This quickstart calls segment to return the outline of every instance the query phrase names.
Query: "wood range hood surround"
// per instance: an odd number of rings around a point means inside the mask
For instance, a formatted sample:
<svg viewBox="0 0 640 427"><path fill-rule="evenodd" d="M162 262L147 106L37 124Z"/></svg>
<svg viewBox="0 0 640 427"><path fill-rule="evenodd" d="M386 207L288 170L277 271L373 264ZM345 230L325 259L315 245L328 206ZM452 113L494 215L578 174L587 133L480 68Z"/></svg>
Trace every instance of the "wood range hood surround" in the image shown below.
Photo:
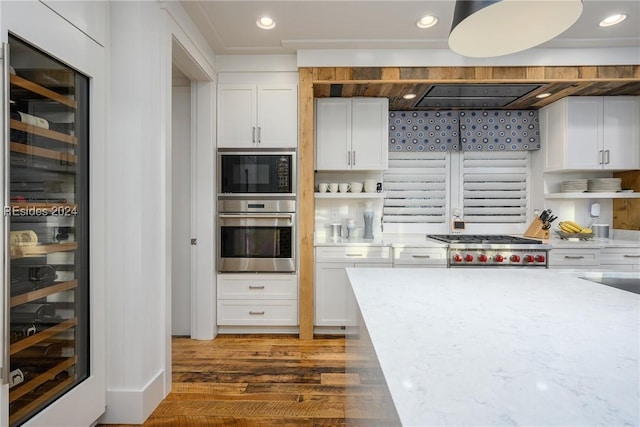
<svg viewBox="0 0 640 427"><path fill-rule="evenodd" d="M504 109L537 109L567 96L603 96L640 95L640 64L615 66L553 66L465 67L307 67L299 68L299 212L299 251L300 257L299 280L299 318L301 339L313 339L314 307L314 220L315 216L314 181L315 132L314 127L314 98L331 97L349 97L360 96L389 98L390 110L417 110L414 106L431 85L441 83L480 83L495 84L518 83L538 83L540 87L509 105ZM414 93L418 96L410 101L401 97L407 93ZM541 100L535 96L546 92L553 94Z"/></svg>

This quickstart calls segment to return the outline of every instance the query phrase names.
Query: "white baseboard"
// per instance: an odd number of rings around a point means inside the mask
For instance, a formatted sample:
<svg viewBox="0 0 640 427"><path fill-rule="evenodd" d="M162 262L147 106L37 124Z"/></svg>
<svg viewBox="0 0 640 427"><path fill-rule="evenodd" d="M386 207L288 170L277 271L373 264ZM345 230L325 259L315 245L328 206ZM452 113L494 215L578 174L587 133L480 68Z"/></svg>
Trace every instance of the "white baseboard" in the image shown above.
<svg viewBox="0 0 640 427"><path fill-rule="evenodd" d="M107 405L105 413L99 420L99 424L142 424L149 416L166 396L170 390L164 390L164 383L165 371L161 371L146 386L139 390L107 390Z"/></svg>

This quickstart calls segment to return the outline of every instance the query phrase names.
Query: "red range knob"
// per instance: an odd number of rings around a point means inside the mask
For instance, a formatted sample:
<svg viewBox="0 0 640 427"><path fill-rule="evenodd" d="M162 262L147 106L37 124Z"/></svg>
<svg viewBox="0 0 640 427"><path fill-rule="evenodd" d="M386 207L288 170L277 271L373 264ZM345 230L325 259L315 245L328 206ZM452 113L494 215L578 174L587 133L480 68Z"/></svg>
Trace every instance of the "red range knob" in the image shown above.
<svg viewBox="0 0 640 427"><path fill-rule="evenodd" d="M461 255L459 254L455 254L453 258L454 261L457 262L462 262L463 259Z"/></svg>
<svg viewBox="0 0 640 427"><path fill-rule="evenodd" d="M532 255L526 255L524 259L525 261L525 262L529 263L533 263L535 260L534 256Z"/></svg>
<svg viewBox="0 0 640 427"><path fill-rule="evenodd" d="M513 262L520 262L520 256L518 255L513 255L510 257L510 261Z"/></svg>
<svg viewBox="0 0 640 427"><path fill-rule="evenodd" d="M544 255L539 255L535 257L536 262L545 262L545 258L546 259Z"/></svg>
<svg viewBox="0 0 640 427"><path fill-rule="evenodd" d="M481 254L478 256L478 260L481 262L485 262L489 259L488 258L485 254Z"/></svg>
<svg viewBox="0 0 640 427"><path fill-rule="evenodd" d="M498 262L502 262L504 261L504 257L501 255L496 255L494 258L495 261Z"/></svg>
<svg viewBox="0 0 640 427"><path fill-rule="evenodd" d="M465 257L465 261L470 262L472 262L474 258L473 255L469 254L468 253Z"/></svg>

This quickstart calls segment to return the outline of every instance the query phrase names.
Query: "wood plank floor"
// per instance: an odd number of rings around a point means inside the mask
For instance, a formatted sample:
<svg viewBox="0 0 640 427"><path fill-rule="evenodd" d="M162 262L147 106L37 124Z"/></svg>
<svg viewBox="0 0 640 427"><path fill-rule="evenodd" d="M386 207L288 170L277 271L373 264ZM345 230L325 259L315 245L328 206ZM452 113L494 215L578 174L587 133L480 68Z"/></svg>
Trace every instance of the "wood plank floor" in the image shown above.
<svg viewBox="0 0 640 427"><path fill-rule="evenodd" d="M147 427L254 426L345 426L345 386L356 387L359 393L376 393L363 383L360 374L345 374L345 338L338 336L324 336L311 340L299 340L295 335L222 335L211 341L198 341L180 337L173 338L173 385L171 393L161 403L143 425ZM363 360L363 373L367 372L367 361ZM363 425L367 425L366 414L363 414Z"/></svg>

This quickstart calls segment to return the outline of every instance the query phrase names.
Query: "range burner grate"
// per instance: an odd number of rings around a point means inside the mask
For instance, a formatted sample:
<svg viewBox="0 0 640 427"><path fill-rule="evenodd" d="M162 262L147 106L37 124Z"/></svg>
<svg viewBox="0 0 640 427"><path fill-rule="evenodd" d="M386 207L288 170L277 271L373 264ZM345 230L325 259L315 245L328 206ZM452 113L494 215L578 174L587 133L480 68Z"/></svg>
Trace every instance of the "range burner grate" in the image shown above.
<svg viewBox="0 0 640 427"><path fill-rule="evenodd" d="M428 235L426 237L448 243L477 244L507 244L511 245L516 244L540 244L543 242L539 240L506 235L454 235Z"/></svg>

